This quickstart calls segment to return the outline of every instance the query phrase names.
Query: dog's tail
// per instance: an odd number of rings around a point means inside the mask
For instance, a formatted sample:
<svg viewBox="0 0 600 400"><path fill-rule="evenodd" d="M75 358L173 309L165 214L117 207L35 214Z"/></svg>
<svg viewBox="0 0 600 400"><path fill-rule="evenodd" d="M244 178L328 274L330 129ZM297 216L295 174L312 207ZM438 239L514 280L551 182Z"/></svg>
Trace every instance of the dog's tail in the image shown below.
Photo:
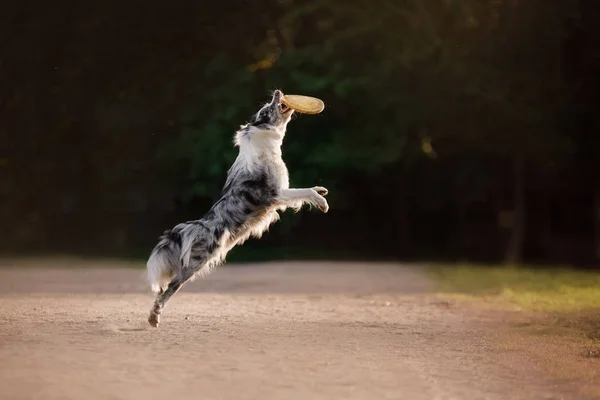
<svg viewBox="0 0 600 400"><path fill-rule="evenodd" d="M181 251L180 242L172 237L172 231L169 230L164 233L159 242L153 250L147 262L147 276L151 289L155 293L159 293L166 289L170 281L177 275L178 271L181 267L181 263L179 255Z"/></svg>
<svg viewBox="0 0 600 400"><path fill-rule="evenodd" d="M180 224L169 230L165 231L160 238L159 242L153 250L147 262L147 274L151 289L156 293L160 293L166 289L173 278L182 275L183 270L188 268L192 254L192 247L200 241L202 236L206 236L204 242L208 241L208 232L205 226L201 223L193 222ZM213 232L212 243L216 242L220 235Z"/></svg>

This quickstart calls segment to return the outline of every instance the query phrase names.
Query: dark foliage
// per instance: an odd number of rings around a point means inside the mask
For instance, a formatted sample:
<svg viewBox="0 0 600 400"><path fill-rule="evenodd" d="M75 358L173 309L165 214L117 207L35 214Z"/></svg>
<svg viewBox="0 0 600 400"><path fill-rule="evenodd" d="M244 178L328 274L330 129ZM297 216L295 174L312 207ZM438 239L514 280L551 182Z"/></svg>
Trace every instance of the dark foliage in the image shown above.
<svg viewBox="0 0 600 400"><path fill-rule="evenodd" d="M5 2L0 13L0 225L3 233L0 250L7 252L68 252L124 254L138 249L144 257L166 226L203 215L220 190L226 171L236 155L231 136L273 89L321 97L327 105L323 115L298 117L290 126L284 147L293 186L320 185L330 188L330 214L307 213L285 218L260 242L247 243L245 247L293 247L320 254L377 257L502 260L592 263L600 258L600 128L598 78L600 70L600 8L594 1L528 0L375 0L368 2L333 0L278 0L202 2L88 2L62 1L54 2Z"/></svg>

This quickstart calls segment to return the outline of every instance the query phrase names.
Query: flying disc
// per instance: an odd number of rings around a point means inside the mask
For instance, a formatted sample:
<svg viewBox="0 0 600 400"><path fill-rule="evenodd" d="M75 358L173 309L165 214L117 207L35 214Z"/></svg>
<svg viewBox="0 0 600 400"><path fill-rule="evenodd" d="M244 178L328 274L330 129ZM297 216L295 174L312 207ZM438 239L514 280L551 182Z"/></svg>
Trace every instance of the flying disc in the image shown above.
<svg viewBox="0 0 600 400"><path fill-rule="evenodd" d="M284 95L282 99L282 103L296 111L300 113L307 114L317 114L323 111L324 107L323 101L317 98L308 96L298 95Z"/></svg>

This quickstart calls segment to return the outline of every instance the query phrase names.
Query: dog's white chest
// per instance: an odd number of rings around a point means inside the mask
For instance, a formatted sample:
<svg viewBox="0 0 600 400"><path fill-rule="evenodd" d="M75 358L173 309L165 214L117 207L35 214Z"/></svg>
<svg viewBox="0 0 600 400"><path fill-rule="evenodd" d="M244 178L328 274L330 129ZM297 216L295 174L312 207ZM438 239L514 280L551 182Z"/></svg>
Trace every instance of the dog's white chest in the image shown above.
<svg viewBox="0 0 600 400"><path fill-rule="evenodd" d="M278 190L287 189L289 188L289 177L288 170L285 164L282 159L274 160L269 166L269 172L272 183Z"/></svg>

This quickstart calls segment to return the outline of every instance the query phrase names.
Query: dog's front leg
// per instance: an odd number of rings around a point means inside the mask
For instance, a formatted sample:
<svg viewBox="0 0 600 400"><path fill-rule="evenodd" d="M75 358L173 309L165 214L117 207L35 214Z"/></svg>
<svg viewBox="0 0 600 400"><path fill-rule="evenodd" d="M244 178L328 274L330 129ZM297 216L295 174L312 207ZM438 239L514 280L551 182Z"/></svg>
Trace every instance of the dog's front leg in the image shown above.
<svg viewBox="0 0 600 400"><path fill-rule="evenodd" d="M292 208L299 211L303 204L309 204L315 206L325 213L328 212L329 207L327 201L323 196L327 195L328 191L326 188L317 186L312 188L294 189L286 189L282 190L277 199L280 204L288 208Z"/></svg>

